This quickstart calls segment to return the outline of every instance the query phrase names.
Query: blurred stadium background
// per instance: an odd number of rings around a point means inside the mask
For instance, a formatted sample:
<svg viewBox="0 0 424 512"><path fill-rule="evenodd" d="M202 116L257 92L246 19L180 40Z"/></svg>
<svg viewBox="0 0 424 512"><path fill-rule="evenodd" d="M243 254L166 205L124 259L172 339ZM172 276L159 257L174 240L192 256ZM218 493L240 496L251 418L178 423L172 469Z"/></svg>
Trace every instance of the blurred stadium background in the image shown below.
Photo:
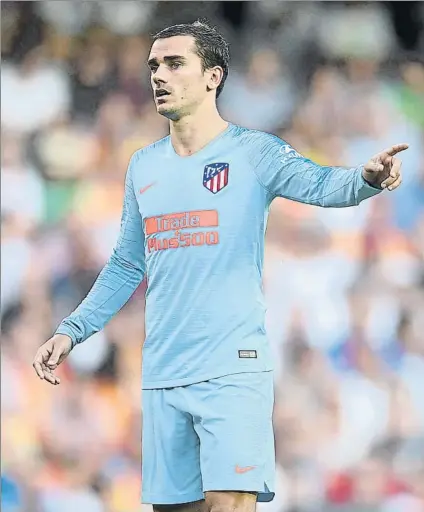
<svg viewBox="0 0 424 512"><path fill-rule="evenodd" d="M149 48L149 34L167 25L204 16L221 28L232 44L232 71L219 103L223 116L236 123L275 133L290 142L300 152L322 164L356 165L391 143L410 142L410 149L403 155L404 183L400 190L346 210L323 210L280 199L273 204L267 237L265 287L269 307L268 326L277 364L275 421L278 467L278 490L275 502L259 507L264 512L423 512L424 506L424 3L414 2L258 2L1 2L2 103L1 186L2 481L2 512L139 512L142 405L140 381L144 286L106 329L75 350L61 370L62 385L57 389L37 380L30 365L37 348L86 294L112 249L119 227L125 170L131 153L167 134L167 123L155 113L144 62Z"/></svg>

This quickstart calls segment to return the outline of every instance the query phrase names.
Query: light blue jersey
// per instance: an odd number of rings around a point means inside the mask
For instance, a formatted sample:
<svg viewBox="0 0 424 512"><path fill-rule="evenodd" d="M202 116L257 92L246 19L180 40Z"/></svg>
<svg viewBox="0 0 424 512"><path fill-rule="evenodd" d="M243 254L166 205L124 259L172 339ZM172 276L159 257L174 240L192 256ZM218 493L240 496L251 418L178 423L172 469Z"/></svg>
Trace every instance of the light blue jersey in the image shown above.
<svg viewBox="0 0 424 512"><path fill-rule="evenodd" d="M232 374L269 371L273 365L264 327L265 307L262 290L262 273L265 229L270 204L276 196L325 207L350 207L381 192L366 183L362 176L362 167L350 169L320 166L301 156L288 144L275 136L229 124L226 130L201 150L188 157L180 157L175 153L169 136L135 153L131 159L126 177L125 198L120 237L112 255L86 298L74 312L62 322L56 332L71 336L74 344L82 342L105 326L129 299L146 274L148 282L146 297L146 338L143 350L143 389L165 388L192 384Z"/></svg>

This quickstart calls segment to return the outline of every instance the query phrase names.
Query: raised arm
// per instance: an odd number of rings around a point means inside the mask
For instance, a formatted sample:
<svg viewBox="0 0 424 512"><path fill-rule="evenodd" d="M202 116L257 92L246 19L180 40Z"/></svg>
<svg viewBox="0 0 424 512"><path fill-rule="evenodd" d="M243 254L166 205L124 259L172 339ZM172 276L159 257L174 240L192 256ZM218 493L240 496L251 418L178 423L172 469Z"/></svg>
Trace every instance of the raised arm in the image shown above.
<svg viewBox="0 0 424 512"><path fill-rule="evenodd" d="M352 168L321 166L297 153L288 143L272 135L263 133L256 137L255 144L252 144L252 154L255 172L258 180L272 197L282 197L303 203L325 207L345 207L357 205L362 201L379 193L387 185L394 188L400 185L400 161L394 158L395 153L408 148L406 144L396 145L373 157L367 164Z"/></svg>

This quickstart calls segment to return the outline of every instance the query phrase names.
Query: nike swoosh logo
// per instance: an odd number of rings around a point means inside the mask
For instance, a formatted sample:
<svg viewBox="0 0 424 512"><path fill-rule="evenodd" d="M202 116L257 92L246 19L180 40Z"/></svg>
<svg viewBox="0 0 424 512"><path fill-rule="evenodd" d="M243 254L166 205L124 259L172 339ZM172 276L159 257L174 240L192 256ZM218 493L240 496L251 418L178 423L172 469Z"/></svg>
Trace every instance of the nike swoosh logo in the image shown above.
<svg viewBox="0 0 424 512"><path fill-rule="evenodd" d="M139 193L142 194L144 193L156 183L152 183L144 187L140 188Z"/></svg>
<svg viewBox="0 0 424 512"><path fill-rule="evenodd" d="M241 467L237 465L235 468L235 472L239 474L242 474L252 470L255 469L256 466Z"/></svg>

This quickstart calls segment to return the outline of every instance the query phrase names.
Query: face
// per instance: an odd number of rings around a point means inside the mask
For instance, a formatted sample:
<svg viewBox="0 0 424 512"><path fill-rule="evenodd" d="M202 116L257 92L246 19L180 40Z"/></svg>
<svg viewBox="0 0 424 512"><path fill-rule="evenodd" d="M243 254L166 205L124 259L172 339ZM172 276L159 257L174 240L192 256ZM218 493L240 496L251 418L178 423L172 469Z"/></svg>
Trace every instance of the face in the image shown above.
<svg viewBox="0 0 424 512"><path fill-rule="evenodd" d="M213 91L219 84L222 77L222 68L216 67L203 72L201 59L195 52L195 42L192 36L176 36L168 38L156 40L152 46L148 60L148 64L151 74L151 83L154 95L154 99L158 113L172 120L178 120L195 112L199 106L206 101L215 101L215 95Z"/></svg>

